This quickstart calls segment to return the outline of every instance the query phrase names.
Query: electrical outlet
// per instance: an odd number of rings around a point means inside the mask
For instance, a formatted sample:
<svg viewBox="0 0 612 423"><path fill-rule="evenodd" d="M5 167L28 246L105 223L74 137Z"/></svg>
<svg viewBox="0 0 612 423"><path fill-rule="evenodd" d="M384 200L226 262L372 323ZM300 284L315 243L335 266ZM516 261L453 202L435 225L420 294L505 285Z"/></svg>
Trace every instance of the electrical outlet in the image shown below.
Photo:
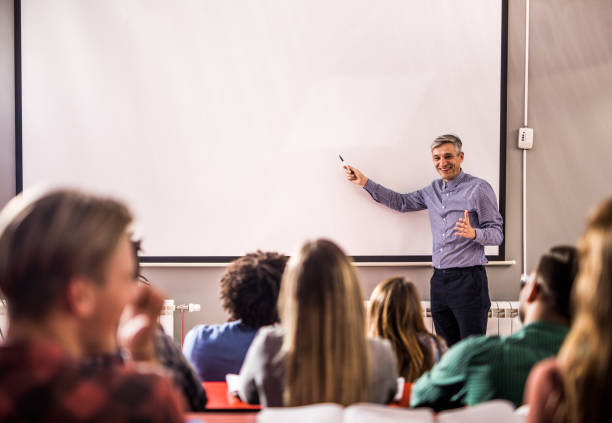
<svg viewBox="0 0 612 423"><path fill-rule="evenodd" d="M521 149L531 149L533 146L533 128L521 127L523 128L519 128L518 135L518 147Z"/></svg>

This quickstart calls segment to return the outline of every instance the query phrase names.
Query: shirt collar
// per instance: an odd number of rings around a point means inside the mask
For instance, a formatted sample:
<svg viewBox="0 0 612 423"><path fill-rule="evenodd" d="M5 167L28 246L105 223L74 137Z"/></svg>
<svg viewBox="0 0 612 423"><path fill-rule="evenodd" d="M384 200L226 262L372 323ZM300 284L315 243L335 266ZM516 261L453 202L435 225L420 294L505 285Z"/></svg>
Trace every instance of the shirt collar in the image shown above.
<svg viewBox="0 0 612 423"><path fill-rule="evenodd" d="M453 179L447 183L443 181L443 186L447 189L454 189L464 178L466 174L461 169L459 173L454 179Z"/></svg>
<svg viewBox="0 0 612 423"><path fill-rule="evenodd" d="M545 330L551 332L556 332L565 333L569 332L569 327L565 325L548 321L541 320L537 320L523 326L519 332L522 331L524 332L534 330L538 331Z"/></svg>

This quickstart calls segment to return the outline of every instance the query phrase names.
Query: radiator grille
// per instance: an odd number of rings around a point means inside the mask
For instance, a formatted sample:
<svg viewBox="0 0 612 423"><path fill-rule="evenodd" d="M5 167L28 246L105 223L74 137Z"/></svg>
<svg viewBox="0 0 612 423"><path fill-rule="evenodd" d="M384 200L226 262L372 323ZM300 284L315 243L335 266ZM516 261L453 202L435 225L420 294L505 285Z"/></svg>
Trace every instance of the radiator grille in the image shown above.
<svg viewBox="0 0 612 423"><path fill-rule="evenodd" d="M519 303L516 301L491 301L491 306L489 313L486 335L496 335L507 336L519 330L522 326L518 314ZM422 301L421 303L425 325L432 333L435 333L431 312L430 301Z"/></svg>

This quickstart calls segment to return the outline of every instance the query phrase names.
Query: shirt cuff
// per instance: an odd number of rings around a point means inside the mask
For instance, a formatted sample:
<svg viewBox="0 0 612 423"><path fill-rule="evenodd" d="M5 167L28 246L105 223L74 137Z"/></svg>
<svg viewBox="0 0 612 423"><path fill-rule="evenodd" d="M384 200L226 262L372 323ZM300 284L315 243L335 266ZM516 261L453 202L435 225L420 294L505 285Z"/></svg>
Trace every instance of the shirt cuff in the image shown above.
<svg viewBox="0 0 612 423"><path fill-rule="evenodd" d="M474 228L476 236L475 235L474 241L482 245L484 245L484 232L483 230L478 228Z"/></svg>
<svg viewBox="0 0 612 423"><path fill-rule="evenodd" d="M363 188L370 193L372 193L375 189L377 184L370 179L368 179L368 180Z"/></svg>

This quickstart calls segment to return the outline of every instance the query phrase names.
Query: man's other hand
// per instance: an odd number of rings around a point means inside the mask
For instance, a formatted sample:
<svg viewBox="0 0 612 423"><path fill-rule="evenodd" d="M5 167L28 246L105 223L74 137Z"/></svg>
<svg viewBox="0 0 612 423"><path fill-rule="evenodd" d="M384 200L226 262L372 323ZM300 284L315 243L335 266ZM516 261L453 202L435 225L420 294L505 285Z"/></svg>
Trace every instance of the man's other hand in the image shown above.
<svg viewBox="0 0 612 423"><path fill-rule="evenodd" d="M466 209L464 212L464 217L459 219L455 226L455 235L467 238L473 240L476 238L476 233L474 229L471 225L469 219L468 212Z"/></svg>

